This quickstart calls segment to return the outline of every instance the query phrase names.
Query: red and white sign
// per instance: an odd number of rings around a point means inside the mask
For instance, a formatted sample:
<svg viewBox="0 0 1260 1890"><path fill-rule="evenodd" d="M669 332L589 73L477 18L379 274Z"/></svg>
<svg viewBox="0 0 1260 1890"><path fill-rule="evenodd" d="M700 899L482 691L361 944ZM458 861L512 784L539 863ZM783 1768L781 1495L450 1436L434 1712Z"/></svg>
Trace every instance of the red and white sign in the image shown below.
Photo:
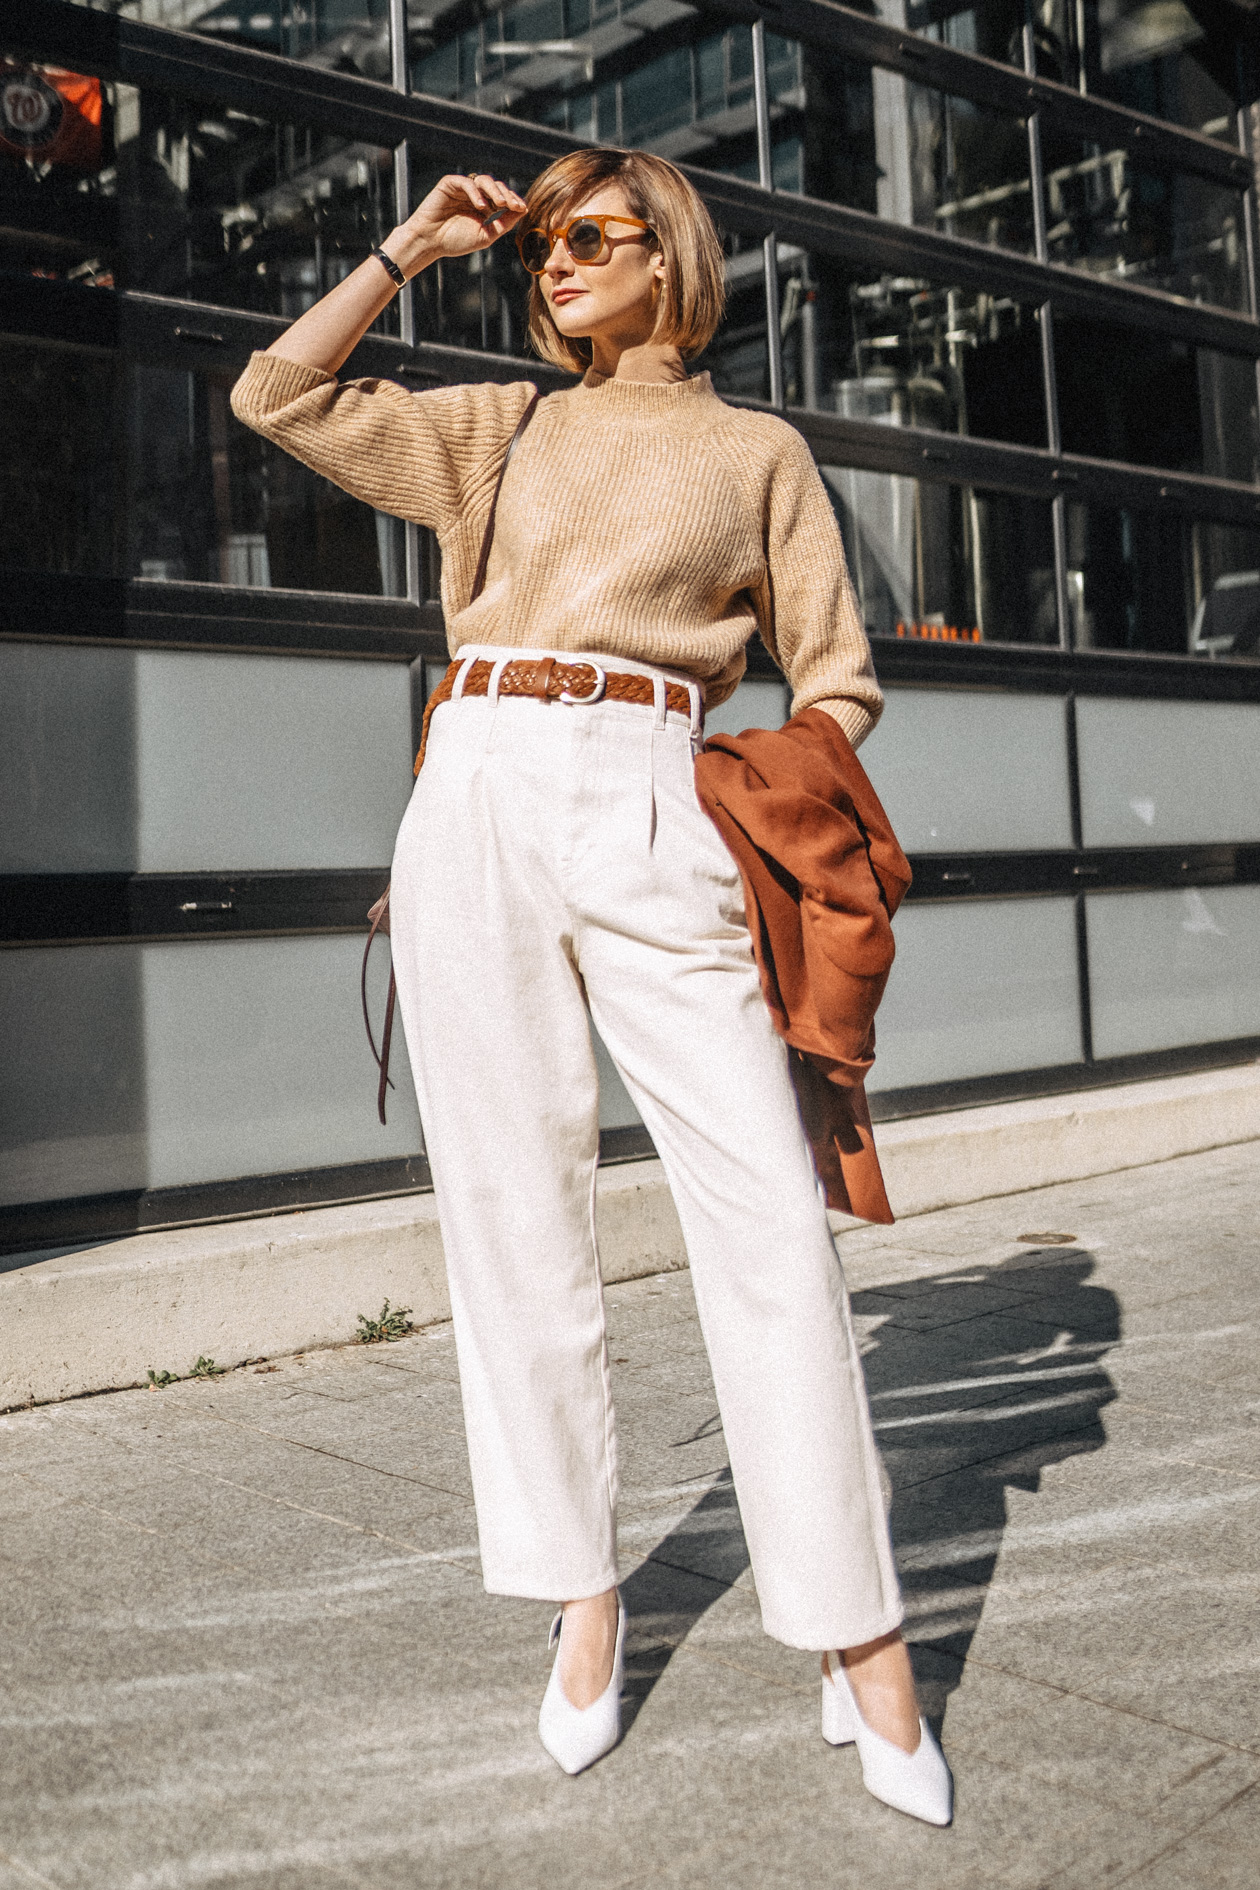
<svg viewBox="0 0 1260 1890"><path fill-rule="evenodd" d="M55 68L26 66L0 60L0 153L42 164L49 163L87 170L98 168L101 161L102 92L100 80Z"/></svg>

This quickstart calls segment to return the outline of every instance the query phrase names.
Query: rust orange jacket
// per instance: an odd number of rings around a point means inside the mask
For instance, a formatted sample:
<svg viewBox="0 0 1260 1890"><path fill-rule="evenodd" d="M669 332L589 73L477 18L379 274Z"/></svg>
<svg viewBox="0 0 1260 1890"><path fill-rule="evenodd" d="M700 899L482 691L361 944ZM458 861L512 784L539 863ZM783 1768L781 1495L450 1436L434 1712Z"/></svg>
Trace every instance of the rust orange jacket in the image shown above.
<svg viewBox="0 0 1260 1890"><path fill-rule="evenodd" d="M777 731L759 730L710 738L696 764L697 794L735 857L743 880L748 922L765 997L776 1029L787 1044L801 1114L828 1205L871 1221L893 1221L875 1149L864 1082L874 1060L874 1018L894 958L892 917L911 881L910 867L848 738L827 712L808 708Z"/></svg>

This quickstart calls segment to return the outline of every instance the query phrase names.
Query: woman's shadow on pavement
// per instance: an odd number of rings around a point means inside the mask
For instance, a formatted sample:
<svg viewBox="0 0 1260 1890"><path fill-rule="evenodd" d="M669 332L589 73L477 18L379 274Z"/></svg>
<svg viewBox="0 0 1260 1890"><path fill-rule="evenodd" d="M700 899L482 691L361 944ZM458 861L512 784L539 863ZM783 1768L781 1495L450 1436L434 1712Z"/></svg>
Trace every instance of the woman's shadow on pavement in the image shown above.
<svg viewBox="0 0 1260 1890"><path fill-rule="evenodd" d="M996 1266L970 1267L853 1294L852 1306L859 1329L876 1433L893 1485L892 1526L906 1603L906 1626L925 1712L938 1731L979 1623L1007 1524L1007 1489L1038 1490L1043 1469L1106 1444L1102 1410L1117 1395L1103 1361L1121 1332L1119 1301L1109 1289L1090 1283L1095 1261L1085 1249L1059 1246L1023 1250ZM718 1480L621 1587L629 1620L624 1720L627 1730L690 1628L748 1568L748 1557L728 1472Z"/></svg>

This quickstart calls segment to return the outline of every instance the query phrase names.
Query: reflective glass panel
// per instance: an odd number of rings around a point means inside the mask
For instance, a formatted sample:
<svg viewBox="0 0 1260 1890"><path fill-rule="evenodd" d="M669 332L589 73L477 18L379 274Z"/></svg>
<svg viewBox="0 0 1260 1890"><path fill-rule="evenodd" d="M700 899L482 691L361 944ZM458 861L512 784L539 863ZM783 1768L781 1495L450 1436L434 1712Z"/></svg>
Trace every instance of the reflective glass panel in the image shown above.
<svg viewBox="0 0 1260 1890"><path fill-rule="evenodd" d="M1219 30L1212 32L1207 22L1186 0L1100 0L1097 10L1096 60L1092 61L1089 90L1115 102L1230 143L1236 143L1232 48Z"/></svg>
<svg viewBox="0 0 1260 1890"><path fill-rule="evenodd" d="M234 373L205 374L120 360L109 353L0 337L0 562L22 570L394 596L405 594L404 526L353 499L235 420L228 405Z"/></svg>
<svg viewBox="0 0 1260 1890"><path fill-rule="evenodd" d="M119 370L111 352L47 345L0 335L0 565L76 575L118 576L124 559L124 517L116 420Z"/></svg>
<svg viewBox="0 0 1260 1890"><path fill-rule="evenodd" d="M521 264L510 232L486 250L459 258L443 258L414 278L412 290L416 340L506 354L536 360L528 344L527 325L530 278ZM413 201L418 203L449 167L435 162L432 152L411 148L411 186ZM529 186L532 170L506 179L522 192Z"/></svg>
<svg viewBox="0 0 1260 1890"><path fill-rule="evenodd" d="M869 635L945 641L1055 644L1058 639L1054 584L1051 510L1048 503L984 490L834 466L819 467L837 513L859 605Z"/></svg>
<svg viewBox="0 0 1260 1890"><path fill-rule="evenodd" d="M473 25L463 9L451 9L449 20L438 10L412 36L414 90L554 126L579 140L639 147L720 170L757 175L751 32L746 22L725 22L717 9L700 10L679 0L522 0L521 4L495 8ZM770 35L766 37L772 89L779 101L802 85L799 50ZM799 189L798 173L784 174L784 187Z"/></svg>
<svg viewBox="0 0 1260 1890"><path fill-rule="evenodd" d="M247 46L389 83L390 76L388 0L250 0L76 0L80 4L148 23L211 36L220 41Z"/></svg>
<svg viewBox="0 0 1260 1890"><path fill-rule="evenodd" d="M1037 75L1233 143L1233 50L1227 33L1198 15L1193 0L1031 0L922 0L876 0L876 12L891 24L904 25L956 48L1024 67L1024 26L1030 26Z"/></svg>
<svg viewBox="0 0 1260 1890"><path fill-rule="evenodd" d="M214 375L133 364L127 368L127 575L150 580L188 580L263 588L312 589L369 595L402 595L405 589L402 524L358 502L234 419L228 404L234 374Z"/></svg>
<svg viewBox="0 0 1260 1890"><path fill-rule="evenodd" d="M1067 452L1251 482L1260 474L1260 445L1258 441L1256 365L1252 359L1222 354L1153 332L1120 328L1055 314L1056 376L1062 443Z"/></svg>
<svg viewBox="0 0 1260 1890"><path fill-rule="evenodd" d="M796 96L780 103L775 147L795 143L799 181L790 181L791 166L785 161L779 187L868 210L883 218L1028 254L1035 247L1026 121L915 83L896 72L858 67L801 47L802 84Z"/></svg>
<svg viewBox="0 0 1260 1890"><path fill-rule="evenodd" d="M1039 324L1034 311L1002 295L955 288L922 278L863 273L837 260L783 244L778 250L780 327L789 404L885 422L1038 446L1046 444Z"/></svg>
<svg viewBox="0 0 1260 1890"><path fill-rule="evenodd" d="M896 74L878 74L877 123L891 160L906 166L904 182L882 164L879 214L994 246L1031 254L1035 245L1026 123L966 100L901 81L901 98L896 93Z"/></svg>
<svg viewBox="0 0 1260 1890"><path fill-rule="evenodd" d="M1066 506L1068 603L1077 647L1144 650L1214 657L1260 658L1260 532L1203 521L1180 519L1154 512L1090 506L1074 501Z"/></svg>
<svg viewBox="0 0 1260 1890"><path fill-rule="evenodd" d="M0 55L0 111L31 120L29 131L0 117L0 270L106 288L115 286L294 318L348 274L395 224L392 153L312 128L272 122L232 108L67 73ZM393 303L378 324L383 332L397 332Z"/></svg>
<svg viewBox="0 0 1260 1890"><path fill-rule="evenodd" d="M1202 178L1142 169L1122 143L1104 147L1056 135L1049 124L1043 136L1049 259L1099 276L1113 278L1238 311L1247 308L1245 235L1242 197L1237 192Z"/></svg>
<svg viewBox="0 0 1260 1890"><path fill-rule="evenodd" d="M907 26L925 36L965 52L976 53L1022 68L1024 64L1023 33L1026 20L1032 24L1035 37L1036 67L1039 75L1076 87L1076 49L1078 41L1076 9L1071 0L1036 0L1030 9L1026 0L876 0L876 13L890 24Z"/></svg>
<svg viewBox="0 0 1260 1890"><path fill-rule="evenodd" d="M695 363L693 371L710 371L716 391L723 394L764 399L770 394L767 343L767 306L763 244L754 240L728 234L723 243L727 297L724 321L712 343Z"/></svg>

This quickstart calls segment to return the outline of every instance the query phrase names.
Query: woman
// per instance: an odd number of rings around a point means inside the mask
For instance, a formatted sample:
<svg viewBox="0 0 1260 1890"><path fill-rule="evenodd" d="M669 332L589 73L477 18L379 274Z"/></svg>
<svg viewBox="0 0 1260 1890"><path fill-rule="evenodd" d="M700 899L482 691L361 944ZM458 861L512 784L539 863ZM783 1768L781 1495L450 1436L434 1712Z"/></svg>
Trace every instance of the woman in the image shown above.
<svg viewBox="0 0 1260 1890"><path fill-rule="evenodd" d="M790 1646L823 1651L824 1736L858 1744L875 1795L938 1824L951 1817L949 1773L916 1704L876 1455L841 1275L779 1042L761 997L734 863L695 798L693 767L703 710L734 691L754 627L789 675L797 709L820 705L859 743L882 706L831 510L804 442L777 417L729 408L683 364L712 338L723 308L722 252L704 204L672 164L645 154L599 149L566 155L522 196L489 175L446 176L376 253L251 363L232 397L237 416L372 506L437 530L453 669L395 851L390 918L399 996L441 1216L487 1590L561 1602L559 1647L539 1722L544 1745L567 1771L581 1771L617 1742L625 1620L616 1589L616 1441L593 1222L598 1100L588 1010L653 1135L678 1205L766 1630ZM472 253L518 225L536 349L583 380L537 404L530 384L470 384L414 396L391 382L337 383L335 373L402 282L441 258ZM484 588L473 580L501 469L519 439L499 500Z"/></svg>

